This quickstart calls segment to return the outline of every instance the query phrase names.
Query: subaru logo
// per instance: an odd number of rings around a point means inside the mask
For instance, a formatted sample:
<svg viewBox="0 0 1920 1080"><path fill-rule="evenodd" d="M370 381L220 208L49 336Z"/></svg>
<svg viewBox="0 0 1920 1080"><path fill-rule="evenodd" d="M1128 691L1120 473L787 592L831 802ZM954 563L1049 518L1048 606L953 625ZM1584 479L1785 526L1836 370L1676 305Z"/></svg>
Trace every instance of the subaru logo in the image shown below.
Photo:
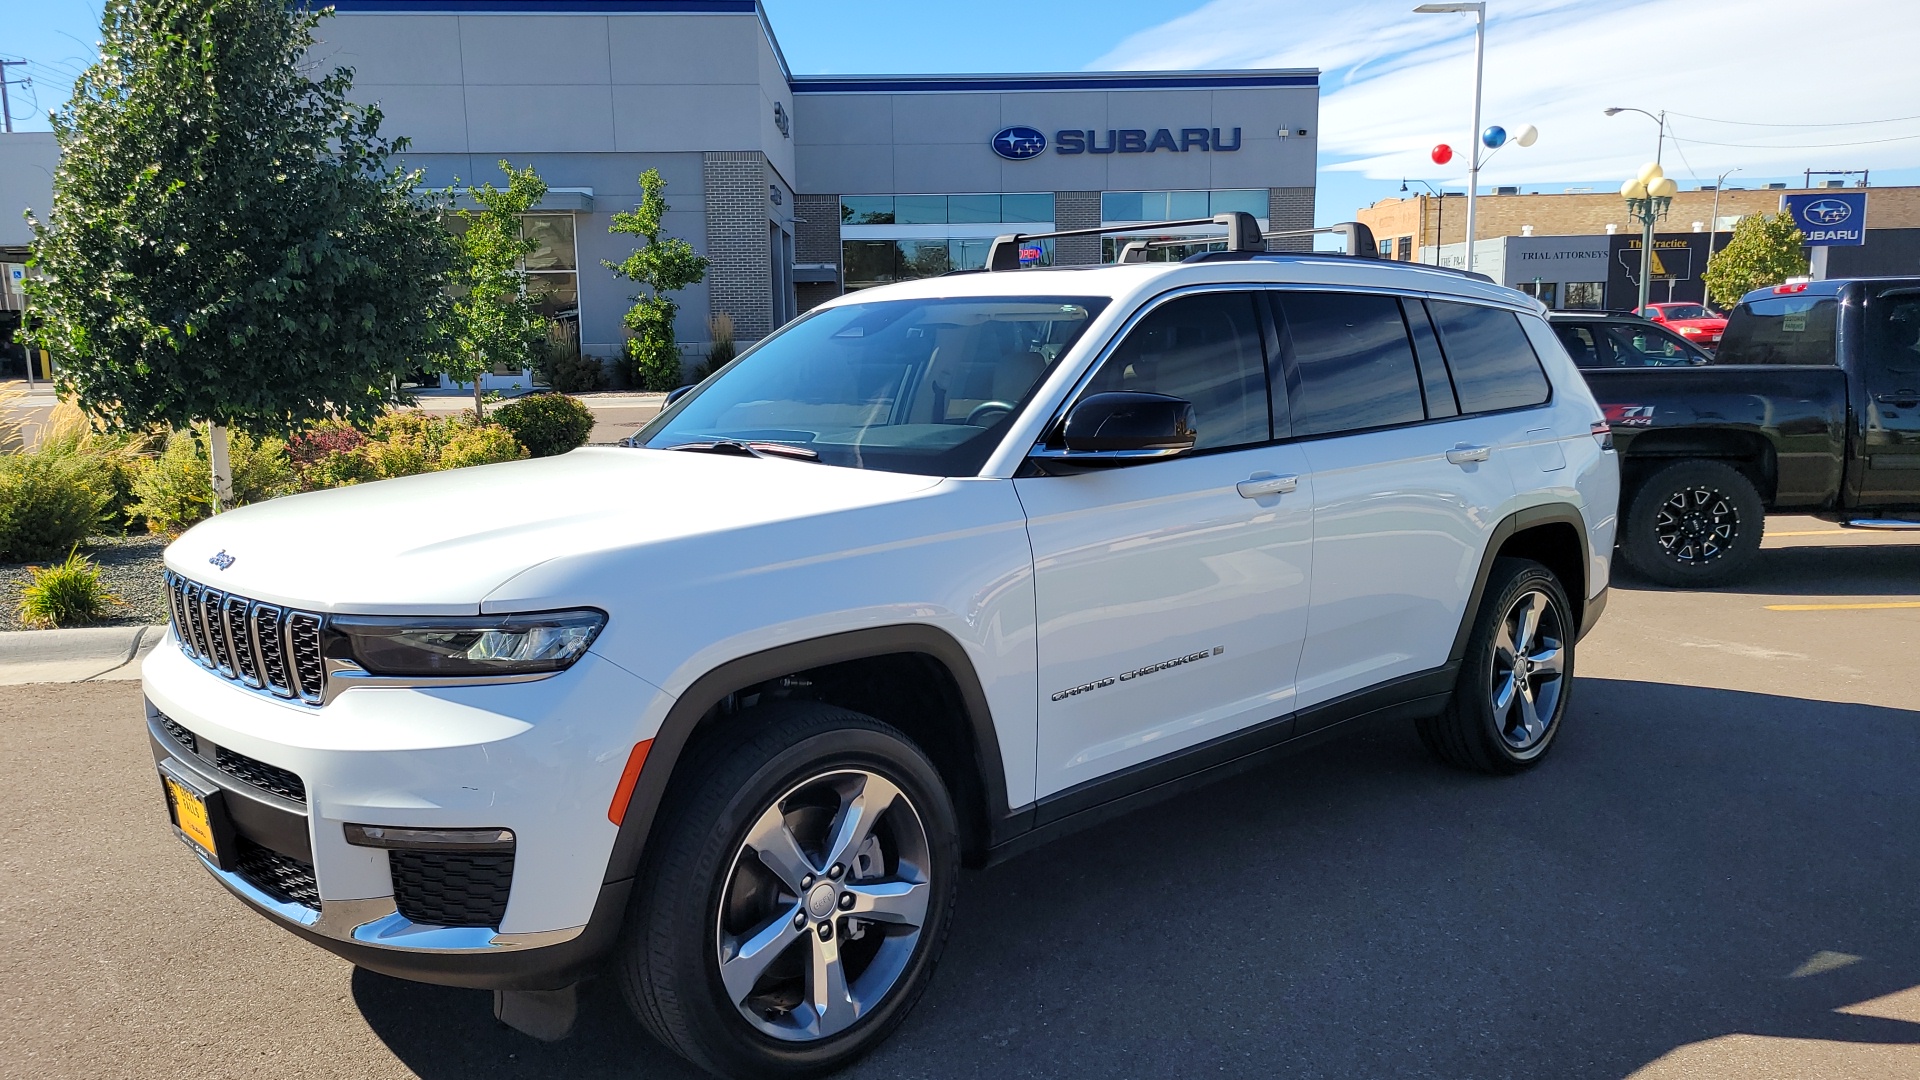
<svg viewBox="0 0 1920 1080"><path fill-rule="evenodd" d="M1047 143L1046 136L1040 131L1030 127L1016 126L1002 129L994 135L991 144L995 153L1006 160L1026 160L1040 155L1045 151Z"/></svg>
<svg viewBox="0 0 1920 1080"><path fill-rule="evenodd" d="M1806 205L1803 211L1803 218L1810 223L1822 225L1838 225L1848 220L1851 215L1851 208L1846 201L1835 199L1822 199Z"/></svg>
<svg viewBox="0 0 1920 1080"><path fill-rule="evenodd" d="M236 557L229 555L223 549L208 559L210 564L223 571L228 568L236 561Z"/></svg>

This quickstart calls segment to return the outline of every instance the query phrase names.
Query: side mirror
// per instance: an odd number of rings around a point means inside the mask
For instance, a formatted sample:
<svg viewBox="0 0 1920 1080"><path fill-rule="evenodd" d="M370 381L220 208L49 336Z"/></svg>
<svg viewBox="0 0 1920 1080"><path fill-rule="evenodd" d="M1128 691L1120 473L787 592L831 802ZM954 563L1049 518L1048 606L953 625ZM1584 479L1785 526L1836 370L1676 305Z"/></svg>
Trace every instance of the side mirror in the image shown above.
<svg viewBox="0 0 1920 1080"><path fill-rule="evenodd" d="M696 384L688 384L679 387L669 392L668 393L663 403L663 408L671 405L684 396L698 385Z"/></svg>
<svg viewBox="0 0 1920 1080"><path fill-rule="evenodd" d="M1032 456L1046 460L1085 465L1119 465L1176 457L1193 451L1197 438L1192 404L1186 400L1158 394L1134 392L1107 392L1090 395L1074 405L1062 423L1052 445L1036 449Z"/></svg>

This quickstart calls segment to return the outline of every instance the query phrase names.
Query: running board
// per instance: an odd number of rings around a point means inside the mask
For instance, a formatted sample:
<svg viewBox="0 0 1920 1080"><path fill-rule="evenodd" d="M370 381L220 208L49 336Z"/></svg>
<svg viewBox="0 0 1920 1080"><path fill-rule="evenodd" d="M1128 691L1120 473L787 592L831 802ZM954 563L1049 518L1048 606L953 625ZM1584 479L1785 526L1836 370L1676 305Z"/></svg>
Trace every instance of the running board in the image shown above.
<svg viewBox="0 0 1920 1080"><path fill-rule="evenodd" d="M1893 519L1856 519L1843 522L1844 527L1864 529L1893 531L1906 530L1920 530L1920 521L1912 521Z"/></svg>

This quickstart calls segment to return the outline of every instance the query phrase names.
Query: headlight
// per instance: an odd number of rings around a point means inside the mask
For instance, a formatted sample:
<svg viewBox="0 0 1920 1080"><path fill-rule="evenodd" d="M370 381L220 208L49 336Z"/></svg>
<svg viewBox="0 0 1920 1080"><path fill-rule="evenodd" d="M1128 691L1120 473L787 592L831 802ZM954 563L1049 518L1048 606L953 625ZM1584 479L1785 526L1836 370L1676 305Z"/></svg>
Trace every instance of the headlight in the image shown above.
<svg viewBox="0 0 1920 1080"><path fill-rule="evenodd" d="M585 653L607 621L605 614L591 609L558 612L467 617L334 617L327 623L351 657L371 674L393 676L472 676L547 673L567 669Z"/></svg>

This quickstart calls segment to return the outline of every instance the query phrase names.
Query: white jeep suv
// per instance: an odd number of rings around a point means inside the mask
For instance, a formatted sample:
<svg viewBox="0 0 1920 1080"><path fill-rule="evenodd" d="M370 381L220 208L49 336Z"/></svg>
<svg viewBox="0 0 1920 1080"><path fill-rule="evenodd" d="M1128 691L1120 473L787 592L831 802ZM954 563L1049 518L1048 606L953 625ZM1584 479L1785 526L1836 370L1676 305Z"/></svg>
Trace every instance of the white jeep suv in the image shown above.
<svg viewBox="0 0 1920 1080"><path fill-rule="evenodd" d="M845 1065L900 1023L926 985L951 921L958 873L1373 718L1409 721L1447 763L1502 774L1539 763L1566 719L1576 645L1605 602L1619 477L1602 414L1533 300L1458 272L1350 257L1225 252L1177 263L959 274L849 294L799 318L675 401L624 446L282 498L210 519L167 549L173 635L144 662L149 730L172 823L217 881L274 922L364 967L413 980L492 989L500 1018L541 1038L566 1034L583 977L612 974L645 1027L685 1057L723 1076L799 1076Z"/></svg>

